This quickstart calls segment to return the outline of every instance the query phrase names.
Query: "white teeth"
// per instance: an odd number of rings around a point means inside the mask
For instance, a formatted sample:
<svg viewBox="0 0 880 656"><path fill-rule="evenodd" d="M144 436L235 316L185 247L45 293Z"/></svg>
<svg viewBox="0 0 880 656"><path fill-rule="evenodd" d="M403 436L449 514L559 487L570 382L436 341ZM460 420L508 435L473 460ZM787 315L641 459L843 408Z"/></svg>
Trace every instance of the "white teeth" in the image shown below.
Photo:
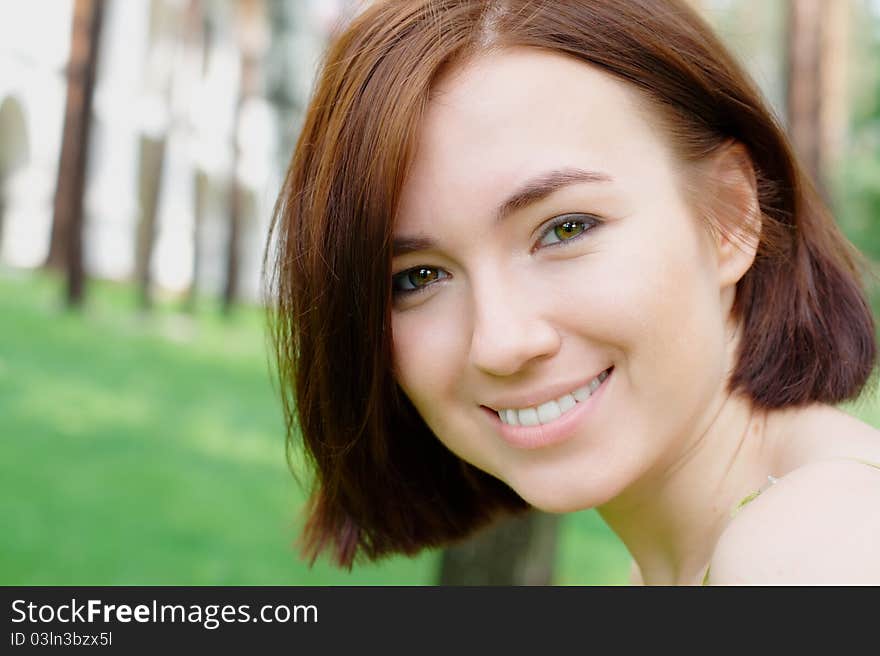
<svg viewBox="0 0 880 656"><path fill-rule="evenodd" d="M520 425L525 426L532 426L537 425L540 423L537 410L534 408L525 408L517 411Z"/></svg>
<svg viewBox="0 0 880 656"><path fill-rule="evenodd" d="M545 403L539 406L521 409L504 409L497 411L502 422L509 425L533 426L552 422L573 408L576 404L589 398L609 375L607 371L604 371L588 384L556 400Z"/></svg>
<svg viewBox="0 0 880 656"><path fill-rule="evenodd" d="M565 413L576 405L576 400L572 394L567 394L559 399L558 403L561 413Z"/></svg>
<svg viewBox="0 0 880 656"><path fill-rule="evenodd" d="M537 407L537 411L539 422L542 424L546 424L560 417L562 413L560 406L556 401L550 401Z"/></svg>
<svg viewBox="0 0 880 656"><path fill-rule="evenodd" d="M588 399L591 394L591 390L590 385L587 385L574 391L573 395L576 401L580 402Z"/></svg>

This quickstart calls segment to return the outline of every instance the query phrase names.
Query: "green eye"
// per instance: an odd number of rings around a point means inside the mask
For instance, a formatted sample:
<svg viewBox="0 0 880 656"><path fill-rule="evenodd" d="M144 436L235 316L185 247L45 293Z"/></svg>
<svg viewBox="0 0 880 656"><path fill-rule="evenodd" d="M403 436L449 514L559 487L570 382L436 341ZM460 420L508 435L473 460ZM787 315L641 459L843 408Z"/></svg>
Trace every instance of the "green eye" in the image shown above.
<svg viewBox="0 0 880 656"><path fill-rule="evenodd" d="M585 215L565 215L557 219L556 222L547 228L539 241L539 246L549 246L576 239L599 223L598 219Z"/></svg>
<svg viewBox="0 0 880 656"><path fill-rule="evenodd" d="M585 226L582 222L566 221L566 222L556 226L554 229L555 236L561 241L569 239L581 233L585 230Z"/></svg>
<svg viewBox="0 0 880 656"><path fill-rule="evenodd" d="M394 292L403 293L418 291L425 288L435 282L448 277L447 273L439 269L425 266L419 266L402 272L392 277L392 287Z"/></svg>
<svg viewBox="0 0 880 656"><path fill-rule="evenodd" d="M406 278L409 283L414 287L419 287L424 286L438 279L439 277L439 273L436 269L426 268L417 268L409 271Z"/></svg>

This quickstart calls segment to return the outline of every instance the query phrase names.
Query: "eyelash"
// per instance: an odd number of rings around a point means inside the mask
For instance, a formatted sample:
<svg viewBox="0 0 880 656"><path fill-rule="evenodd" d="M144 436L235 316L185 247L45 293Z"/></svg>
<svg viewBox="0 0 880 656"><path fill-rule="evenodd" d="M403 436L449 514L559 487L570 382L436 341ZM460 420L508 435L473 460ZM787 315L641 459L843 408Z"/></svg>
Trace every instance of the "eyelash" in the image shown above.
<svg viewBox="0 0 880 656"><path fill-rule="evenodd" d="M577 213L567 213L554 218L541 232L536 245L532 250L532 252L541 248L540 243L556 228L570 222L583 224L584 228L582 232L566 240L562 240L544 245L543 248L553 248L567 245L578 240L586 234L593 228L603 222L593 215ZM405 280L407 276L421 270L427 270L443 274L437 281L447 279L450 275L441 269L425 265L419 265L392 275L392 293L397 298L423 293L435 283L431 282L423 286L410 289L398 289L394 287L397 280Z"/></svg>

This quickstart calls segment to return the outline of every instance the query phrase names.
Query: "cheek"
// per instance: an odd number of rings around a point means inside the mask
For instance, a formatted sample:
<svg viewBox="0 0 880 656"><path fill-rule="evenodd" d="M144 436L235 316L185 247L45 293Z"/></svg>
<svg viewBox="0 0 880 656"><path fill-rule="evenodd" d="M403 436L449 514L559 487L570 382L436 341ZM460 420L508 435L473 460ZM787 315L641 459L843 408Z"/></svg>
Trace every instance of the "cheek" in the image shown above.
<svg viewBox="0 0 880 656"><path fill-rule="evenodd" d="M425 306L414 312L404 312L392 316L394 372L398 383L429 428L446 447L460 458L487 472L493 473L492 461L478 439L474 441L469 419L460 412L464 396L470 334L465 313L450 300L435 297L433 306Z"/></svg>
<svg viewBox="0 0 880 656"><path fill-rule="evenodd" d="M424 417L424 406L432 407L454 391L464 356L464 322L455 319L462 314L446 311L434 306L442 304L443 299L435 297L423 305L404 312L396 312L392 317L393 364L397 382Z"/></svg>
<svg viewBox="0 0 880 656"><path fill-rule="evenodd" d="M626 245L627 259L615 258L602 277L604 284L593 293L597 303L613 321L605 326L613 342L626 353L634 384L642 387L641 391L649 396L666 395L691 385L700 385L716 375L724 360L724 332L719 294L713 286L712 272L701 252L695 235L687 230L679 234L645 234L640 238L630 235ZM595 314L593 321L601 320L602 311Z"/></svg>

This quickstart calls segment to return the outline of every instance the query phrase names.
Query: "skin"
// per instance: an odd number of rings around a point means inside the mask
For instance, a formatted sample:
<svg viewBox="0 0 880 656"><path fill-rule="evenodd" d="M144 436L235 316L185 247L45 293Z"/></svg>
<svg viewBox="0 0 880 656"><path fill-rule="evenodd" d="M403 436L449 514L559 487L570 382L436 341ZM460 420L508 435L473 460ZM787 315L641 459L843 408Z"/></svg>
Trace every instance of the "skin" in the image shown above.
<svg viewBox="0 0 880 656"><path fill-rule="evenodd" d="M483 55L451 71L438 82L421 129L416 159L404 186L394 229L396 240L421 240L420 249L393 258L397 287L419 286L419 292L397 295L392 314L395 378L439 439L458 456L502 480L535 507L555 513L596 507L633 556L635 578L650 584L699 583L711 560L714 582L742 582L768 575L766 567L754 572L735 554L749 542L750 559L765 548L748 540L803 503L813 475L829 484L822 462L847 455L880 461L880 440L873 429L832 408L820 406L769 413L754 412L747 399L730 395L725 384L735 361L738 330L729 317L736 284L754 260L754 248L709 232L682 195L686 173L634 89L594 68L561 55L530 49L510 49ZM547 397L550 388L579 386L609 366L615 367L599 403L567 441L539 448L521 449L503 440L486 407L524 407L509 400ZM724 210L754 217L757 205L752 168L742 148L732 146L706 164L703 190ZM608 181L573 183L496 221L497 206L525 182L547 171L568 168L600 172ZM782 480L731 521L729 509L773 475L779 478L811 464L817 469L789 495ZM864 468L864 487L847 488L855 517L880 502L880 473ZM563 241L547 224L569 213L577 235ZM880 546L879 519L862 540ZM830 429L837 434L832 448L820 436ZM727 533L732 524L747 526L747 530ZM415 267L429 275L406 276ZM792 545L802 536L792 529Z"/></svg>

